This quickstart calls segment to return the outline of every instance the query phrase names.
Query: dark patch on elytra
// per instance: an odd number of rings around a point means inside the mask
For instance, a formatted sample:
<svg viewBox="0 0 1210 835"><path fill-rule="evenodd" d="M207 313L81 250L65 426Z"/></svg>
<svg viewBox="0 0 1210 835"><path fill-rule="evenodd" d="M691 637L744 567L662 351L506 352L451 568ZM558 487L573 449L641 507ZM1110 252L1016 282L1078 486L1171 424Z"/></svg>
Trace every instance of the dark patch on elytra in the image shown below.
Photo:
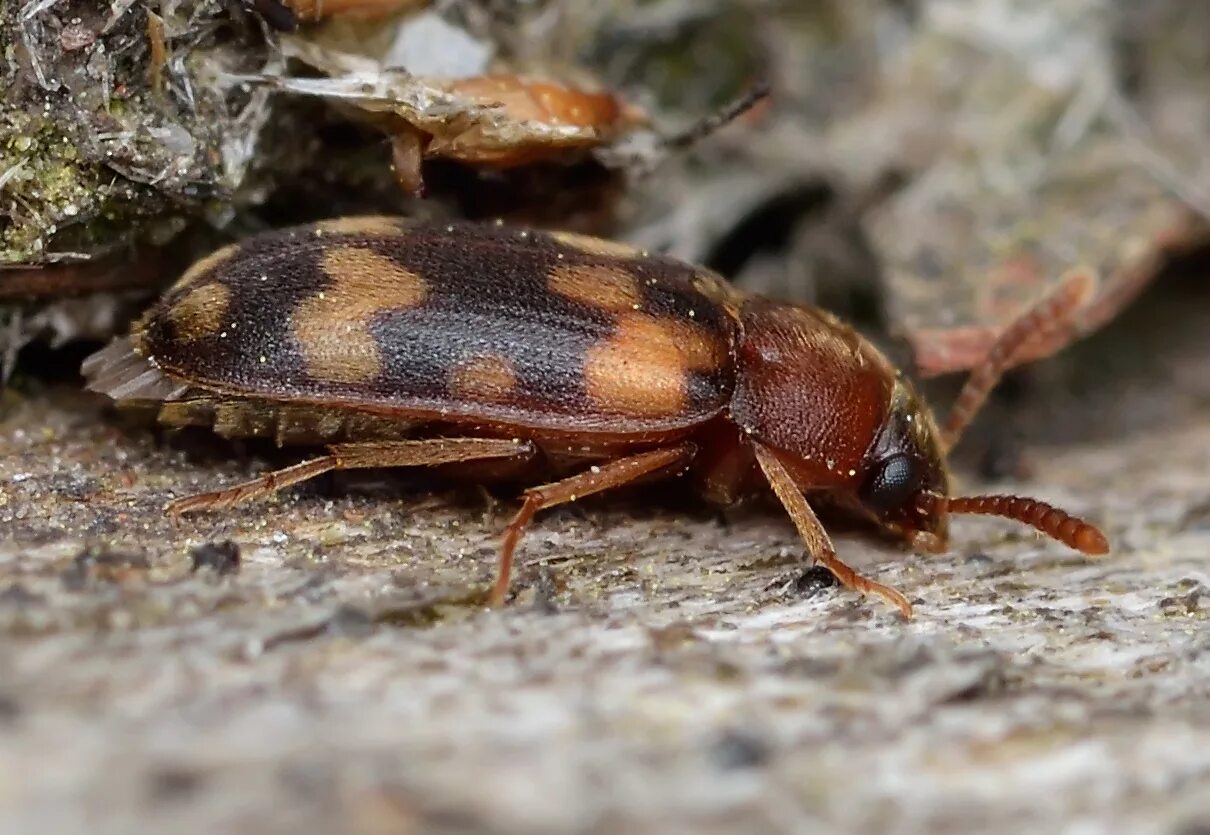
<svg viewBox="0 0 1210 835"><path fill-rule="evenodd" d="M220 332L186 345L177 340L167 312L181 295L177 288L168 292L148 325L145 343L160 364L197 382L209 382L267 397L355 400L401 409L439 410L502 422L620 429L627 416L606 414L591 404L584 387L584 359L589 348L615 333L613 313L551 293L546 286L549 272L558 265L607 266L631 271L641 288L643 310L655 317L693 322L729 345L733 327L723 311L693 288L694 268L661 255L631 258L596 255L568 246L543 233L466 222L452 224L416 223L397 235L314 233L311 227L297 227L250 239L211 277L232 289L227 321ZM334 246L363 247L424 278L431 290L423 306L380 311L368 325L379 350L382 373L366 383L317 380L310 376L291 327L291 317L300 304L332 283L319 264L325 251ZM481 356L504 357L517 372L516 401L495 405L461 403L446 394L450 371L462 362ZM688 424L722 408L731 391L731 368L689 373L689 406L673 421Z"/></svg>
<svg viewBox="0 0 1210 835"><path fill-rule="evenodd" d="M696 322L725 341L730 336L721 311L691 287L689 267L662 257L635 259L593 255L563 244L539 232L526 233L501 227L467 227L478 233L461 239L461 246L449 246L453 232L437 238L415 229L410 251L401 255L379 244L377 252L397 258L405 267L426 277L434 291L421 308L386 312L379 315L373 329L384 356L384 372L377 386L380 390L425 394L443 391L451 369L479 356L502 357L511 363L517 375L516 408L522 421L535 411L591 422L593 417L608 418L585 390L584 362L589 349L614 335L616 316L607 310L548 291L548 276L558 266L611 267L631 271L641 289L643 310L657 316ZM718 374L692 374L688 414L699 415L720 408L728 392L729 368Z"/></svg>
<svg viewBox="0 0 1210 835"><path fill-rule="evenodd" d="M291 336L289 317L300 302L323 290L329 282L318 261L332 236L317 237L301 227L252 238L240 244L240 252L222 263L209 279L226 285L231 291L225 320L218 332L188 343L181 341L168 313L191 286L171 288L152 312L146 331L146 349L163 366L192 380L220 382L248 392L281 393L282 383L301 380L305 375L303 359ZM297 393L298 385L287 385L285 390ZM357 239L365 236L341 236Z"/></svg>

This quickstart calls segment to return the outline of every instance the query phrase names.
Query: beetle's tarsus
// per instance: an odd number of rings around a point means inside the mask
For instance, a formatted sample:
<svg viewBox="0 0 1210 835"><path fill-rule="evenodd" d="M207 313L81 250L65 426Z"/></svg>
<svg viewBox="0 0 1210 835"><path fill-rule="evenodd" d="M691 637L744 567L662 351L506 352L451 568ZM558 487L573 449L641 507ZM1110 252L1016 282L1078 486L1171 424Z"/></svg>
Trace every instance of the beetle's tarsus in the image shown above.
<svg viewBox="0 0 1210 835"><path fill-rule="evenodd" d="M792 519L806 547L808 554L831 572L843 586L858 592L877 595L898 608L909 619L912 615L912 606L903 594L894 589L863 576L850 567L838 557L829 536L789 472L772 451L759 444L753 444L757 461L771 487Z"/></svg>

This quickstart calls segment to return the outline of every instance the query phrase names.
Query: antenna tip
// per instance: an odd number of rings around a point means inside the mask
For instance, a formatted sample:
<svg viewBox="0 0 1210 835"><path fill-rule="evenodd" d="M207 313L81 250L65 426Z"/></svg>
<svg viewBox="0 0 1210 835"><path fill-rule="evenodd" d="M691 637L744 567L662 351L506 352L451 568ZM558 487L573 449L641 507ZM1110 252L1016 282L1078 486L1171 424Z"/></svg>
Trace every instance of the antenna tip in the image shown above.
<svg viewBox="0 0 1210 835"><path fill-rule="evenodd" d="M1077 532L1071 544L1079 551L1090 556L1100 556L1108 553L1110 549L1108 541L1102 532L1093 525L1085 524L1083 528Z"/></svg>

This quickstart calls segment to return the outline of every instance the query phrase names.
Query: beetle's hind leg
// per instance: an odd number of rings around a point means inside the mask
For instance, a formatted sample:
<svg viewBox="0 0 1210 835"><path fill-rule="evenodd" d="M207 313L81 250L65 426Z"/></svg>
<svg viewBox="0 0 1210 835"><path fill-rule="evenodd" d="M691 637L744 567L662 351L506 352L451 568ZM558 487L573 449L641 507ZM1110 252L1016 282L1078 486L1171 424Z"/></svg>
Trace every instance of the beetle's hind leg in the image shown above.
<svg viewBox="0 0 1210 835"><path fill-rule="evenodd" d="M830 538L790 474L772 452L758 444L754 444L756 458L772 489L791 517L811 557L830 570L842 585L859 592L876 594L899 608L905 617L912 617L912 605L903 594L894 589L863 576L838 558Z"/></svg>
<svg viewBox="0 0 1210 835"><path fill-rule="evenodd" d="M484 438L437 438L433 439L381 442L330 445L326 455L267 473L260 477L229 488L198 494L174 501L166 508L170 514L177 515L196 510L224 508L270 495L284 488L334 470L428 466L484 459L527 457L534 453L534 445L524 440Z"/></svg>
<svg viewBox="0 0 1210 835"><path fill-rule="evenodd" d="M690 443L677 446L654 450L607 462L561 480L527 489L523 494L523 505L506 529L501 547L497 578L490 597L491 606L503 605L509 591L514 553L521 535L539 510L574 501L585 496L624 486L646 477L685 467L696 453L696 447Z"/></svg>

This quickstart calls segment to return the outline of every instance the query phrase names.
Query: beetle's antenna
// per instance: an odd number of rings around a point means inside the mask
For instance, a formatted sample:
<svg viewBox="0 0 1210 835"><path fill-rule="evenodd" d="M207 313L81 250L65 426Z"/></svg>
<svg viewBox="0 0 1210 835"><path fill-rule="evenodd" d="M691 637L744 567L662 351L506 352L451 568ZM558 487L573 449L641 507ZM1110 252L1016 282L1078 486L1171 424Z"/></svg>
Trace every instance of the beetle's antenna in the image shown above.
<svg viewBox="0 0 1210 835"><path fill-rule="evenodd" d="M923 499L929 510L936 513L987 515L1010 519L1028 524L1044 534L1089 556L1103 555L1109 551L1109 544L1103 533L1094 525L1037 499L1007 495L991 495L949 498L930 493Z"/></svg>
<svg viewBox="0 0 1210 835"><path fill-rule="evenodd" d="M684 130L664 138L661 143L666 149L673 150L687 148L743 115L769 96L772 88L767 80L759 80L737 98L717 111L702 118Z"/></svg>
<svg viewBox="0 0 1210 835"><path fill-rule="evenodd" d="M1006 371L1020 362L1027 349L1035 340L1049 337L1068 325L1071 313L1083 305L1095 290L1096 282L1092 274L1082 271L1072 271L1062 278L1057 288L1020 316L1007 327L996 340L981 363L974 368L954 403L942 428L942 442L947 451L954 446Z"/></svg>

